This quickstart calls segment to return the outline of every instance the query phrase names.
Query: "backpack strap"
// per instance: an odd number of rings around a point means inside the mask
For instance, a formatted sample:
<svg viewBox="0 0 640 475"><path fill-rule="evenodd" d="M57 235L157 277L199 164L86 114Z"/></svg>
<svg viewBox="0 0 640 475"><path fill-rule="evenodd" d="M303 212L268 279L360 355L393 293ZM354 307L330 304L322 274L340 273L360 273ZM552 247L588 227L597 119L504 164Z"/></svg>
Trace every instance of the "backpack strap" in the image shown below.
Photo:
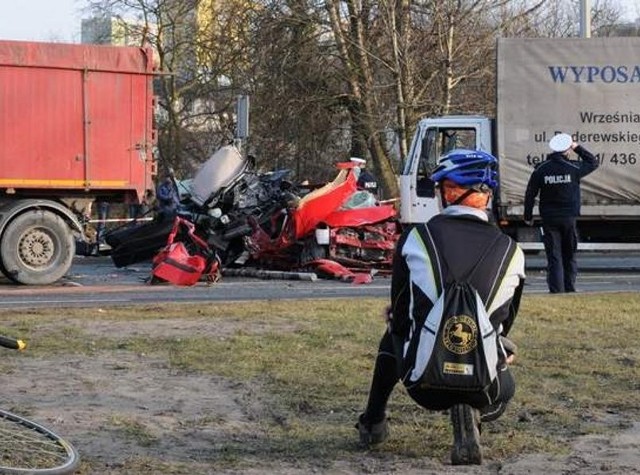
<svg viewBox="0 0 640 475"><path fill-rule="evenodd" d="M426 246L426 250L430 257L430 261L433 266L434 276L436 276L436 284L439 295L441 293L446 283L453 281L466 281L470 280L489 253L494 245L500 239L501 233L485 248L478 260L466 274L458 276L439 252L432 234L427 222L423 226L426 233L426 239L422 239ZM443 268L443 262L448 271L448 277L447 282L444 281ZM437 268L435 268L437 263Z"/></svg>
<svg viewBox="0 0 640 475"><path fill-rule="evenodd" d="M436 246L435 241L427 223L423 224L424 235L420 234L431 263L434 278L434 282L438 295L442 292L444 287L442 265L441 259Z"/></svg>
<svg viewBox="0 0 640 475"><path fill-rule="evenodd" d="M438 294L442 292L446 283L453 281L470 281L487 257L495 245L506 236L500 233L487 245L473 267L464 274L460 276L449 266L447 261L438 251L432 234L427 223L424 226L426 239L423 240L432 263ZM488 308L495 297L499 287L496 283L501 281L505 275L508 268L509 257L515 252L515 247L512 241L509 239L507 248L502 259L494 281L489 291L485 305ZM443 266L448 270L448 277L447 282L444 281Z"/></svg>
<svg viewBox="0 0 640 475"><path fill-rule="evenodd" d="M516 251L516 245L513 240L509 239L508 242L508 246L503 255L498 272L491 288L489 294L487 298L486 306L488 309L491 305L500 287L500 284L503 280L507 272L510 263L512 258Z"/></svg>

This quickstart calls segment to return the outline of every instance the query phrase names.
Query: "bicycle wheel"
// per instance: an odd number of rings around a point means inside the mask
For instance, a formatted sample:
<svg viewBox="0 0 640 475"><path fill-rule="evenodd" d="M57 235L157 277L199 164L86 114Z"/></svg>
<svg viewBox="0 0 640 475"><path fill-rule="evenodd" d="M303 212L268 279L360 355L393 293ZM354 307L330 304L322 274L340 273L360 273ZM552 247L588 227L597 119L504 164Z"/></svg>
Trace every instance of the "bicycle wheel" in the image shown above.
<svg viewBox="0 0 640 475"><path fill-rule="evenodd" d="M36 423L22 417L0 409L0 474L31 474L62 475L72 473L79 463L79 456L77 450L68 442L52 431Z"/></svg>

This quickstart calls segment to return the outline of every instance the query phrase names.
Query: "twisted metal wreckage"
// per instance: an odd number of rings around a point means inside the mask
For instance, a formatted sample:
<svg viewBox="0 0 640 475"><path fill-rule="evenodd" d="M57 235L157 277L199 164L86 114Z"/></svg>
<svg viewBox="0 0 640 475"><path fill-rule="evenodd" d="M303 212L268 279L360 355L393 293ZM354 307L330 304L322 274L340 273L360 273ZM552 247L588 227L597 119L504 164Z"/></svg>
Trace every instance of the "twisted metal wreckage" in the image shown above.
<svg viewBox="0 0 640 475"><path fill-rule="evenodd" d="M220 149L204 164L193 178L179 184L181 198L178 214L174 219L160 219L115 230L106 235L106 241L112 248L111 257L117 268L152 259L152 282L168 282L178 285L192 285L200 280L217 281L223 271L248 268L275 271L310 271L322 276L357 283L369 283L374 273L390 271L393 252L400 230L393 204L379 202L373 193L356 186L361 164L357 161L337 163L338 173L333 181L311 191L295 186L287 180L288 170L258 173L252 159L243 157L235 146L230 145Z"/></svg>

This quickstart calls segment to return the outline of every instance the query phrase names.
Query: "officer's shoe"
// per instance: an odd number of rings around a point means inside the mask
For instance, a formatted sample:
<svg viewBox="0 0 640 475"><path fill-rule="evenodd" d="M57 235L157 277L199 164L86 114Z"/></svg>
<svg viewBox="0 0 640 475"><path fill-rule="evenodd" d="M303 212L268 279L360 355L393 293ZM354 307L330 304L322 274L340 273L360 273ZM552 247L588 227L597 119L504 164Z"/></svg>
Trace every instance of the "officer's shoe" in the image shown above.
<svg viewBox="0 0 640 475"><path fill-rule="evenodd" d="M480 445L480 414L477 410L468 405L463 404L453 405L450 411L454 437L454 443L451 454L451 461L452 465L480 465L482 462L482 453Z"/></svg>
<svg viewBox="0 0 640 475"><path fill-rule="evenodd" d="M362 446L367 447L379 444L385 441L389 434L388 421L387 423L386 415L379 423L370 423L364 418L364 414L361 414L355 426L359 432L359 439Z"/></svg>

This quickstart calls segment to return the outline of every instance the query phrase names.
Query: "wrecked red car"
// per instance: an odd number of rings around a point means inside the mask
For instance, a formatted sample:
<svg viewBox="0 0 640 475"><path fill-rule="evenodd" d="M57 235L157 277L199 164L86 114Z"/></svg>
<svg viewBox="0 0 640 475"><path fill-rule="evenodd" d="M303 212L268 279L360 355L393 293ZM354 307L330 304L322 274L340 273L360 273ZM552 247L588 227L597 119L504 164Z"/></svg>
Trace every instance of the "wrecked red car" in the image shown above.
<svg viewBox="0 0 640 475"><path fill-rule="evenodd" d="M302 197L287 208L281 210L273 216L268 226L261 225L255 219L249 219L254 232L245 239L252 260L262 266L275 269L308 268L333 277L354 278L358 273L390 270L393 253L400 231L396 218L396 208L391 204L379 203L373 194L357 188L357 176L360 170L357 162L337 163L339 172L334 180Z"/></svg>
<svg viewBox="0 0 640 475"><path fill-rule="evenodd" d="M173 236L175 242L190 242L195 237L201 239L216 256L222 268L246 266L277 270L315 270L321 275L353 279L357 276L390 269L393 251L400 232L394 205L378 202L374 194L357 186L357 177L361 170L358 162L339 163L335 180L304 195L287 178L290 171L282 170L265 173L256 172L252 159L243 157L234 146L225 146L217 152L203 165L194 178L175 184L181 193L181 201L176 214L181 222L193 224L191 235L179 232ZM113 248L111 256L117 268L153 258L165 247L175 223L166 219L113 231L106 236L107 243ZM194 253L202 252L203 246L192 246Z"/></svg>

